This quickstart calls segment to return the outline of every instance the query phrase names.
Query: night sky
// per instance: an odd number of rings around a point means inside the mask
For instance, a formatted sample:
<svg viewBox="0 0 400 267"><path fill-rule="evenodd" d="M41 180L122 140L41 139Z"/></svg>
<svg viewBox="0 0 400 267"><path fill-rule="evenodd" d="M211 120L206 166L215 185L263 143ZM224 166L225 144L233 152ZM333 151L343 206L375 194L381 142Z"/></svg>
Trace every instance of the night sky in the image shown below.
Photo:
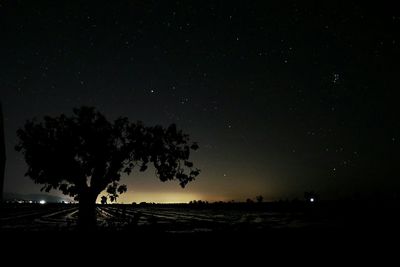
<svg viewBox="0 0 400 267"><path fill-rule="evenodd" d="M72 108L84 105L94 106L111 120L121 116L144 121L146 125L175 123L199 143L200 149L193 154L193 161L202 171L198 178L183 189L175 182L159 183L152 170L123 178L129 191L118 200L125 202L180 202L194 199L243 201L261 194L267 200L301 197L305 191L315 190L325 200L360 195L392 195L400 191L399 168L400 137L398 113L398 98L400 66L400 15L390 3L358 4L347 1L244 1L237 3L231 1L106 1L0 1L0 97L3 104L7 152L5 192L38 193L40 188L24 175L27 168L22 156L13 149L17 142L16 131L28 119L45 115L72 114Z"/></svg>

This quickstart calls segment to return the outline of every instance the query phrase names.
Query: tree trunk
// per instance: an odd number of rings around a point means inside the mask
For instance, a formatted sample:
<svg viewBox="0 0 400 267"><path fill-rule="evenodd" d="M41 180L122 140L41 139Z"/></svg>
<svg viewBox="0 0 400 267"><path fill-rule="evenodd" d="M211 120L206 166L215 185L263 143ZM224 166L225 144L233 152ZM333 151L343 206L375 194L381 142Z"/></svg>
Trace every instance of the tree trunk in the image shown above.
<svg viewBox="0 0 400 267"><path fill-rule="evenodd" d="M80 195L79 204L78 223L79 229L86 231L89 230L95 230L97 225L96 210L96 201L98 194L95 194L91 192L87 192Z"/></svg>

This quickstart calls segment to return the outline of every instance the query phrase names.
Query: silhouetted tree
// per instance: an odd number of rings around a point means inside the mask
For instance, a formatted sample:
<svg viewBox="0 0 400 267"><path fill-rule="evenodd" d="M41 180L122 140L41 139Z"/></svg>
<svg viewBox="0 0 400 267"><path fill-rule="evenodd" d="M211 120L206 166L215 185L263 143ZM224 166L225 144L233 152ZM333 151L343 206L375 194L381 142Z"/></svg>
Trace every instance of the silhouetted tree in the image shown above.
<svg viewBox="0 0 400 267"><path fill-rule="evenodd" d="M258 203L262 203L264 198L263 197L262 195L258 195L260 196L256 196L256 200Z"/></svg>
<svg viewBox="0 0 400 267"><path fill-rule="evenodd" d="M250 203L248 204L254 203L254 201L252 199L248 198L246 199L246 203Z"/></svg>
<svg viewBox="0 0 400 267"><path fill-rule="evenodd" d="M197 176L200 171L193 167L193 163L189 161L190 150L198 149L197 143L189 143L189 136L183 133L173 124L166 128L160 126L146 127L140 122L132 123L125 117L120 117L113 122L109 122L102 114L90 107L83 107L73 110L73 116L62 115L54 117L45 116L43 123L33 119L26 122L23 128L17 131L19 142L16 146L16 150L22 152L28 165L28 170L25 175L30 177L35 183L44 185L42 189L48 192L52 189L57 189L79 201L79 225L85 228L91 227L96 224L95 202L99 194L105 189L111 202L116 201L117 197L128 189L125 184L119 184L122 173L130 174L136 165L142 173L151 163L155 168L156 174L161 181L178 180L179 184L183 187Z"/></svg>

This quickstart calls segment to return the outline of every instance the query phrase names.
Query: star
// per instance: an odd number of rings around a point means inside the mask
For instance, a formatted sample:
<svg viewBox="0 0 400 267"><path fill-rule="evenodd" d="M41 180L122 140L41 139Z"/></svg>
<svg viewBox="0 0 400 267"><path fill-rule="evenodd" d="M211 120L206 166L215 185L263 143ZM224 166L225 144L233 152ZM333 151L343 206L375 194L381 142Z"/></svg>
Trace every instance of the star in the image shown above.
<svg viewBox="0 0 400 267"><path fill-rule="evenodd" d="M340 76L338 73L333 73L333 77L332 82L333 84L337 84L339 82Z"/></svg>
<svg viewBox="0 0 400 267"><path fill-rule="evenodd" d="M186 98L182 98L180 102L181 104L185 104L189 102L189 100L186 96Z"/></svg>

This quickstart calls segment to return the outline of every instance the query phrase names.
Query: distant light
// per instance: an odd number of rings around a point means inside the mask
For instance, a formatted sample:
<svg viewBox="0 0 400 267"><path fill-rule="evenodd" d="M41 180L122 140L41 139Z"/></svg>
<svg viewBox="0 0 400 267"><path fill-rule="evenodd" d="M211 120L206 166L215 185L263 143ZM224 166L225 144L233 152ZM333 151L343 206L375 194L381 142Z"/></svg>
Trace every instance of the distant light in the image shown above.
<svg viewBox="0 0 400 267"><path fill-rule="evenodd" d="M32 204L34 202L30 200L29 203Z"/></svg>
<svg viewBox="0 0 400 267"><path fill-rule="evenodd" d="M46 201L44 200L40 200L39 203L42 204L46 204Z"/></svg>
<svg viewBox="0 0 400 267"><path fill-rule="evenodd" d="M316 200L314 198L310 198L310 202L314 202Z"/></svg>

